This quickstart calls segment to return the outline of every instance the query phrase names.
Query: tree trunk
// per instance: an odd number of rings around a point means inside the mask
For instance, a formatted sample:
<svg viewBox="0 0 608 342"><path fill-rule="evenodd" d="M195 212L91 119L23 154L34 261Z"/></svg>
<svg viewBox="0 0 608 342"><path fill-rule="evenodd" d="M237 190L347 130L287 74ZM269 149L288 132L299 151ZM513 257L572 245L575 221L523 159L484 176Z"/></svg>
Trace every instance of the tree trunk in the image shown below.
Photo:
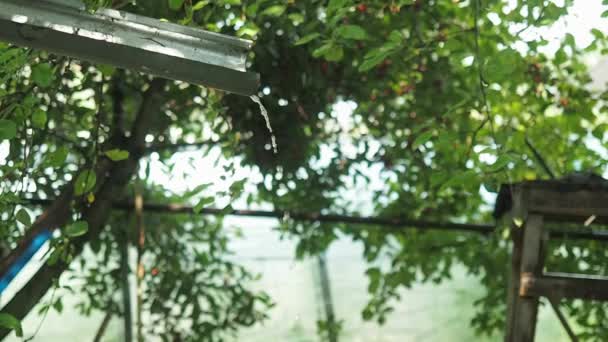
<svg viewBox="0 0 608 342"><path fill-rule="evenodd" d="M152 130L151 123L157 121L150 118L158 114L163 103L162 94L166 81L161 79L154 79L143 95L143 101L131 130L131 137L115 144L114 148L119 148L130 152L129 159L118 162L113 162L105 158L99 161L95 168L98 182L98 189L95 194L95 201L88 207L82 209L82 218L88 222L89 228L88 232L83 236L72 240L75 250L75 256L79 255L87 242L97 238L101 232L110 213L113 201L122 193L136 171L141 157L145 148L145 136ZM68 268L69 264L60 261L53 266L46 264L41 267L31 279L2 310L22 320L43 297L63 272ZM73 186L70 182L62 191L62 194L38 218L26 235L23 241L0 266L0 270L15 257L23 246L29 244L29 240L45 229L53 229L64 226L69 221L72 203L76 198L73 194ZM0 328L0 339L6 337L10 331Z"/></svg>

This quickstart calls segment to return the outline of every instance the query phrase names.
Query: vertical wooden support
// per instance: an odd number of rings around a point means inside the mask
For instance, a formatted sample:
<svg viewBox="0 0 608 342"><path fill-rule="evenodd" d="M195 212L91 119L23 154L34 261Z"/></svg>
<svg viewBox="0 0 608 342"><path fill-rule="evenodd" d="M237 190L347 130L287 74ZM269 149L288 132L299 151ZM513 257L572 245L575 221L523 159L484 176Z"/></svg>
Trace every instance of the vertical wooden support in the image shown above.
<svg viewBox="0 0 608 342"><path fill-rule="evenodd" d="M543 216L531 214L528 217L523 230L523 240L521 257L520 278L519 294L515 298L515 304L513 307L513 318L512 341L523 342L532 342L534 339L537 316L539 301L539 297L532 297L522 296L522 289L528 285L527 280L535 276L539 276L542 270L542 264L541 255L543 236Z"/></svg>
<svg viewBox="0 0 608 342"><path fill-rule="evenodd" d="M544 261L548 246L549 234L543 231L543 221L580 223L592 217L608 221L608 180L594 174L578 173L555 180L539 180L503 185L496 201L494 216L499 219L509 212L508 217L527 217L523 229L512 227L513 250L507 300L507 309L505 342L534 342L540 296L547 298L572 341L577 341L577 337L568 324L566 318L558 308L558 304L561 299L608 300L608 278L590 275L548 272L543 271Z"/></svg>
<svg viewBox="0 0 608 342"><path fill-rule="evenodd" d="M509 277L509 284L507 296L507 310L505 342L514 342L513 336L514 324L514 316L515 308L519 294L520 271L521 265L522 242L523 234L522 229L514 225L511 227L511 235L513 246L512 245L511 264L511 271Z"/></svg>

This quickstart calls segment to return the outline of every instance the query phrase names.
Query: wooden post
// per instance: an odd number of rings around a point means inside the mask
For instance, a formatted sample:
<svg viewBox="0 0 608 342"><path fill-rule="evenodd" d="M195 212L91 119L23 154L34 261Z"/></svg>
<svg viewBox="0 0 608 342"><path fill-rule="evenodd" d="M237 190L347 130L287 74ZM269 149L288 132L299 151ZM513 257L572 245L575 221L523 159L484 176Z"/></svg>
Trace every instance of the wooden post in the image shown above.
<svg viewBox="0 0 608 342"><path fill-rule="evenodd" d="M522 229L514 225L511 227L511 235L513 246L512 245L511 266L511 271L509 279L509 284L507 296L507 312L505 342L514 342L513 336L514 324L514 316L515 308L519 294L520 271L521 265L522 239Z"/></svg>
<svg viewBox="0 0 608 342"><path fill-rule="evenodd" d="M539 302L539 297L546 297L554 308L558 318L566 330L572 341L578 340L558 306L559 301L565 298L589 300L608 300L608 277L577 274L543 272L544 261L547 250L549 235L543 231L543 222L589 222L590 218L608 223L608 181L594 174L580 173L567 176L557 180L539 180L503 185L496 202L494 217L499 218L509 211L509 217L527 217L523 229L512 228L513 249L511 271L508 291L505 342L530 342L534 341Z"/></svg>
<svg viewBox="0 0 608 342"><path fill-rule="evenodd" d="M515 298L515 304L513 307L513 320L512 341L523 342L532 342L534 339L539 299L538 297L534 297L524 296L526 287L528 286L527 281L531 277L539 275L542 270L542 262L540 256L542 247L543 233L543 217L540 215L530 214L526 220L523 231L523 240L521 257L520 278L519 294Z"/></svg>

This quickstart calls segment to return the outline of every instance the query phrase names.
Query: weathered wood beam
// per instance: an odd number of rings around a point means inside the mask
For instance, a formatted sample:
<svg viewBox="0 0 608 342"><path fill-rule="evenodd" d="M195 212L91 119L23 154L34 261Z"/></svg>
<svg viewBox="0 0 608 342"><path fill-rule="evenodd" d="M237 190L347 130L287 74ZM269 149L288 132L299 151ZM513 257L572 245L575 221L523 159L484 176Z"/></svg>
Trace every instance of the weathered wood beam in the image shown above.
<svg viewBox="0 0 608 342"><path fill-rule="evenodd" d="M522 285L520 291L520 295L525 296L556 298L584 299L593 300L601 300L608 301L608 277L588 275L561 273L552 273L548 272L540 276L535 276L531 274L526 274L522 275Z"/></svg>
<svg viewBox="0 0 608 342"><path fill-rule="evenodd" d="M513 334L515 323L515 314L518 301L520 281L522 244L523 234L522 230L515 226L511 228L512 247L511 258L511 271L509 275L509 283L507 291L507 310L505 342L514 342Z"/></svg>

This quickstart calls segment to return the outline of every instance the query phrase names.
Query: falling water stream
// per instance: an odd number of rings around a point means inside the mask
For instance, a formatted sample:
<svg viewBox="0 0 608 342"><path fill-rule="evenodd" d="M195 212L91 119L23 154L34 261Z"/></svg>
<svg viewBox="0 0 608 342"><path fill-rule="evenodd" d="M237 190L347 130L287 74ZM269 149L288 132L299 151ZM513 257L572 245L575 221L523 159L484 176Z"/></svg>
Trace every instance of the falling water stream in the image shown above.
<svg viewBox="0 0 608 342"><path fill-rule="evenodd" d="M271 144L274 154L277 154L278 150L276 142L276 138L273 132L267 110L266 109L263 105L259 97L255 95L251 95L250 97L253 102L257 103L260 109L261 114L265 120L266 126L271 136Z"/></svg>

